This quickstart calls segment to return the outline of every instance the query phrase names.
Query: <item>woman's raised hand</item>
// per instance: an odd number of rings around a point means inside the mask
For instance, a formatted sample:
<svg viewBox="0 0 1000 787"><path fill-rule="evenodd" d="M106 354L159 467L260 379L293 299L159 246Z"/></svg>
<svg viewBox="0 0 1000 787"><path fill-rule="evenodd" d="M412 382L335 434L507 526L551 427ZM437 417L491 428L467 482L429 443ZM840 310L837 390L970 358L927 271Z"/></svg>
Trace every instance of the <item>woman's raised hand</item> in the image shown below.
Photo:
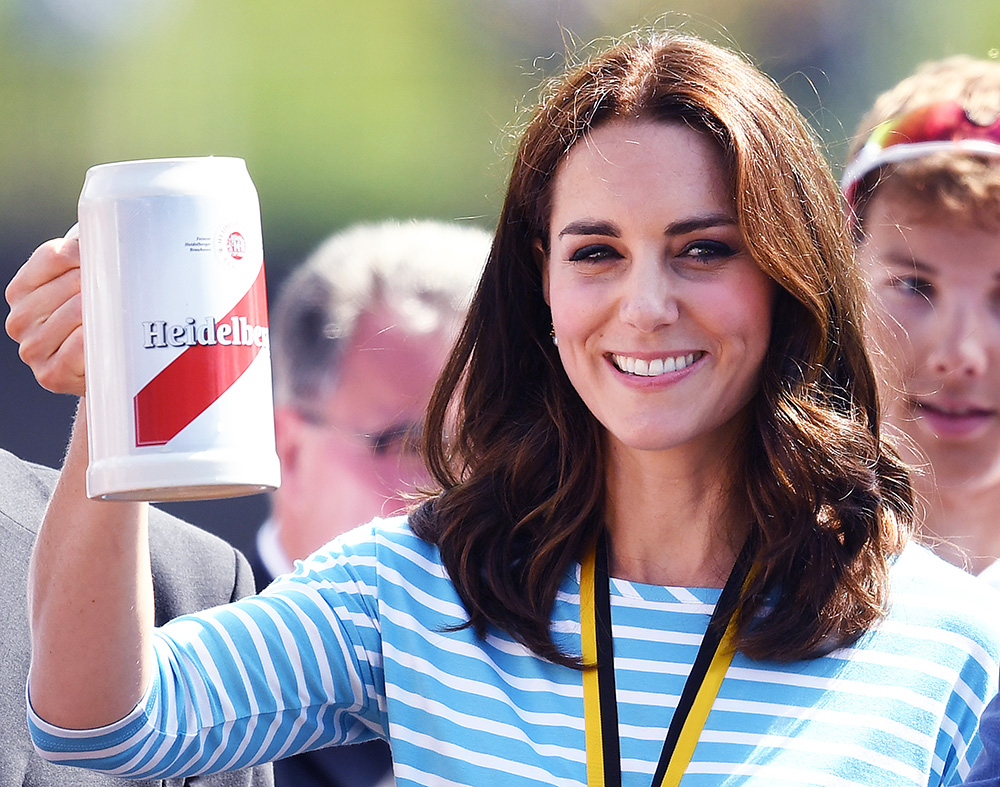
<svg viewBox="0 0 1000 787"><path fill-rule="evenodd" d="M11 308L5 324L7 333L19 344L19 356L31 369L40 385L53 392L84 396L85 386L79 241L72 229L66 238L50 240L37 248L8 284L4 295Z"/></svg>

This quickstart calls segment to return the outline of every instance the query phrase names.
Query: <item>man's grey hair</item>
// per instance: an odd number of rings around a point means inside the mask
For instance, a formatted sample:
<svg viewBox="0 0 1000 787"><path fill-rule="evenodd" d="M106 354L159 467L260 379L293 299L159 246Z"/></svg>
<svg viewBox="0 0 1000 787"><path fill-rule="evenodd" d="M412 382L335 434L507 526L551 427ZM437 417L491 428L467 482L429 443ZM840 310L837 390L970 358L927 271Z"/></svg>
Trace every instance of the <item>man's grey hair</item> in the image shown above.
<svg viewBox="0 0 1000 787"><path fill-rule="evenodd" d="M455 327L460 316L464 315L478 282L490 248L491 234L473 225L429 220L355 225L326 239L290 277L282 288L271 316L271 346L276 403L302 406L312 404L334 384L341 355L353 335L360 316L385 307L397 317L401 328L411 334L431 333Z"/></svg>

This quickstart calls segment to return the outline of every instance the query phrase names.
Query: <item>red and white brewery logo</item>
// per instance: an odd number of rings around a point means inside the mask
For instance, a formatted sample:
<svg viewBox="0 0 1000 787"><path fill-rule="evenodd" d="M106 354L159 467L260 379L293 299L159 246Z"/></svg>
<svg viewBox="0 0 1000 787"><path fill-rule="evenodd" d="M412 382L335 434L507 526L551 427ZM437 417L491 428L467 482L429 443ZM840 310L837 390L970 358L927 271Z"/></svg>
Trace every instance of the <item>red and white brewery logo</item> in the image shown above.
<svg viewBox="0 0 1000 787"><path fill-rule="evenodd" d="M218 228L214 236L214 248L216 259L225 264L233 265L240 263L252 262L254 257L252 245L254 239L252 233L249 238L241 229L238 222L228 222Z"/></svg>
<svg viewBox="0 0 1000 787"><path fill-rule="evenodd" d="M234 260L241 260L246 252L246 241L244 237L241 233L235 231L230 233L226 241L226 251Z"/></svg>

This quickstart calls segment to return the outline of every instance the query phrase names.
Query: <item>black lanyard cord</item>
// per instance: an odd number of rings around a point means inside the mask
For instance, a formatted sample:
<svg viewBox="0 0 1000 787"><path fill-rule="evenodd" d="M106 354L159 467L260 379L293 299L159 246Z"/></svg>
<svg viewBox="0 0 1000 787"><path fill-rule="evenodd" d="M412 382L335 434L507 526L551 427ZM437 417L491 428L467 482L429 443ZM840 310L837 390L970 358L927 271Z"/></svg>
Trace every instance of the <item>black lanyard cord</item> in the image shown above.
<svg viewBox="0 0 1000 787"><path fill-rule="evenodd" d="M594 586L598 683L603 741L602 751L604 764L605 785L621 786L621 769L616 690L613 653L614 649L611 616L609 562L606 531L602 531L599 538L595 559L595 582Z"/></svg>
<svg viewBox="0 0 1000 787"><path fill-rule="evenodd" d="M606 532L602 532L598 539L594 563L594 612L596 635L598 690L600 704L602 751L606 787L621 787L621 767L614 665L614 648L611 623L610 580ZM654 787L662 784L686 721L711 665L720 647L753 561L753 548L747 539L722 590L670 723L652 783Z"/></svg>

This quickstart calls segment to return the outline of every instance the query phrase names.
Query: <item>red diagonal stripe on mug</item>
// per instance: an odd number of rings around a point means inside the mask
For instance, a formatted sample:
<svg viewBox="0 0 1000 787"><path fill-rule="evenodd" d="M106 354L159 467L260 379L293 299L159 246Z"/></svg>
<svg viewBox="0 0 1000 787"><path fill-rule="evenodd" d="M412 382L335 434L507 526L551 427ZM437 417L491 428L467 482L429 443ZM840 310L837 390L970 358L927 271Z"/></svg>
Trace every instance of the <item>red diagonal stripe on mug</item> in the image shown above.
<svg viewBox="0 0 1000 787"><path fill-rule="evenodd" d="M261 349L256 343L242 343L242 336L234 336L240 343L190 346L152 379L134 398L136 446L163 445L175 436L230 388L248 368ZM263 264L256 280L240 301L217 324L239 325L239 318L243 318L248 325L267 327L266 292Z"/></svg>

